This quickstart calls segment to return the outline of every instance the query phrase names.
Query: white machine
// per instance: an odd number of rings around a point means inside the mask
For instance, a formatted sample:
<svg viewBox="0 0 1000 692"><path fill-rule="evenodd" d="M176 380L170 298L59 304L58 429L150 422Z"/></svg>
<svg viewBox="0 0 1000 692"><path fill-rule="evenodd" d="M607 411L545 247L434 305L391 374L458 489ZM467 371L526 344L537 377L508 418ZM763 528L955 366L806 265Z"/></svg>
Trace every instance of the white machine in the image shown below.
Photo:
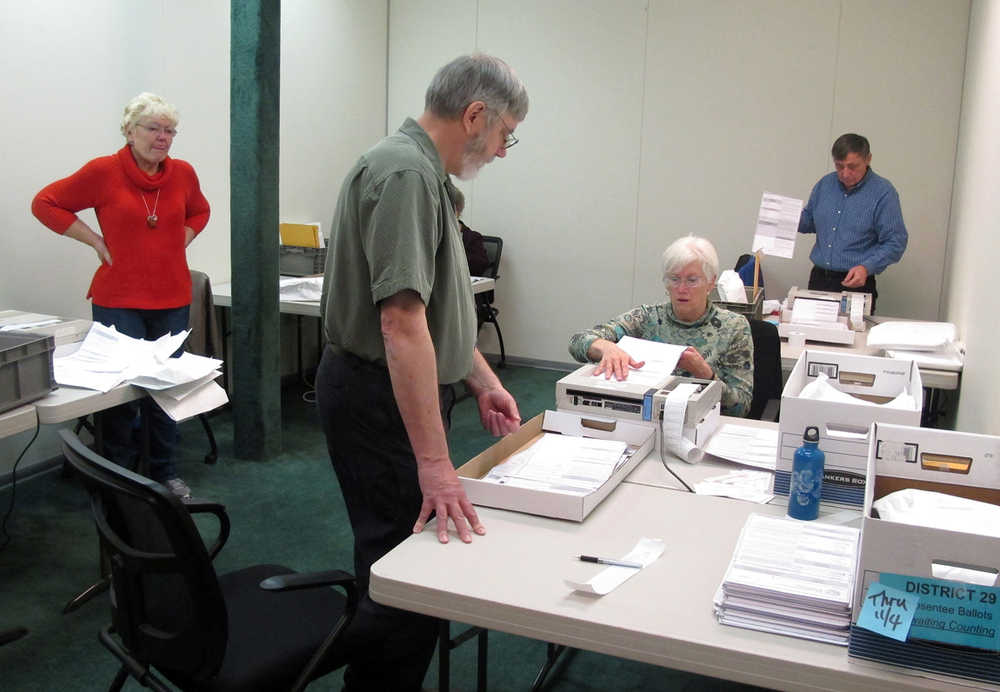
<svg viewBox="0 0 1000 692"><path fill-rule="evenodd" d="M865 331L864 318L871 315L872 294L847 291L837 292L813 291L793 286L789 292L781 313L781 320L778 326L779 335L786 338L795 332L804 334L807 341L817 341L850 345L854 343L855 333ZM803 301L796 310L796 303Z"/></svg>
<svg viewBox="0 0 1000 692"><path fill-rule="evenodd" d="M629 420L656 426L660 426L667 397L680 383L695 383L698 389L688 397L683 426L684 437L696 445L703 444L718 425L721 406L722 385L717 381L668 375L653 384L627 380L623 382L594 375L595 364L586 364L556 382L556 406L558 410L587 414L592 417Z"/></svg>

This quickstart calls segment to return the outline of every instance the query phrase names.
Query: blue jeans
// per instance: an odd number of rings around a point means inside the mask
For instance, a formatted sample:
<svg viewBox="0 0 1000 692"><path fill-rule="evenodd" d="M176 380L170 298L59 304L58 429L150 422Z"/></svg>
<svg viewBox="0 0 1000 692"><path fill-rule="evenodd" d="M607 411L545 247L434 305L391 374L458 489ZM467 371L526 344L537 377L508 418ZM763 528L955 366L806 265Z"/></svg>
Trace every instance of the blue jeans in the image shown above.
<svg viewBox="0 0 1000 692"><path fill-rule="evenodd" d="M172 456L176 438L177 425L151 398L127 403L103 412L100 418L104 447L103 453L108 459L121 466L132 469L136 468L140 450L139 434L140 411L149 416L150 444L149 475L154 481L161 482L178 477ZM190 306L155 310L123 308L110 308L92 304L93 321L116 328L119 333L132 337L153 340L167 334L175 334L188 329ZM172 356L178 358L183 351L181 347Z"/></svg>

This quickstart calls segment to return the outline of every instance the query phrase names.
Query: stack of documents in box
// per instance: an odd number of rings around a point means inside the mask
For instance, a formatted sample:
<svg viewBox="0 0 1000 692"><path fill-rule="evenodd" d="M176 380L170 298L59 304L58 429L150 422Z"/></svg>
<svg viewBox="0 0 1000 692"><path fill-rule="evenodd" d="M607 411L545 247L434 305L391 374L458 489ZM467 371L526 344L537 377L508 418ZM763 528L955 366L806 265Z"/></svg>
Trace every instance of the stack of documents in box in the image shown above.
<svg viewBox="0 0 1000 692"><path fill-rule="evenodd" d="M548 433L544 433L534 444L492 468L483 480L509 486L575 494L588 494L597 490L625 463L630 459L634 449L630 450L625 441L587 438Z"/></svg>
<svg viewBox="0 0 1000 692"><path fill-rule="evenodd" d="M715 597L715 613L720 623L756 630L788 635L847 646L860 530L848 527L753 514L746 522L724 579Z"/></svg>

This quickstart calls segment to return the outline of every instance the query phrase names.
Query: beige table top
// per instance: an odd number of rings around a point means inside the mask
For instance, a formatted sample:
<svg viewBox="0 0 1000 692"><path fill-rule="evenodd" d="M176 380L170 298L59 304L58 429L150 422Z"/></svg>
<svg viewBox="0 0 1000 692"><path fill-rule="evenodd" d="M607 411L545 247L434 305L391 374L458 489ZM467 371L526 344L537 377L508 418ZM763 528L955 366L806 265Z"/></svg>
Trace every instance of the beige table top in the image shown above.
<svg viewBox="0 0 1000 692"><path fill-rule="evenodd" d="M0 414L0 439L35 428L38 420L34 405L29 403L10 410Z"/></svg>
<svg viewBox="0 0 1000 692"><path fill-rule="evenodd" d="M622 483L582 524L487 508L478 509L489 533L464 546L453 536L451 544L439 545L432 530L411 537L372 566L370 594L379 603L532 638L706 675L780 689L843 690L946 689L948 684L849 661L846 648L718 624L712 612L712 598L724 575L742 526L752 512L780 516L785 508L689 494L632 482ZM602 598L572 592L562 579L586 580L602 568L575 560L579 554L625 555L642 536L664 538L667 549L662 558Z"/></svg>
<svg viewBox="0 0 1000 692"><path fill-rule="evenodd" d="M124 384L116 387L108 392L64 386L59 387L47 395L33 402L37 412L38 420L41 424L60 424L146 396L143 389L130 385Z"/></svg>

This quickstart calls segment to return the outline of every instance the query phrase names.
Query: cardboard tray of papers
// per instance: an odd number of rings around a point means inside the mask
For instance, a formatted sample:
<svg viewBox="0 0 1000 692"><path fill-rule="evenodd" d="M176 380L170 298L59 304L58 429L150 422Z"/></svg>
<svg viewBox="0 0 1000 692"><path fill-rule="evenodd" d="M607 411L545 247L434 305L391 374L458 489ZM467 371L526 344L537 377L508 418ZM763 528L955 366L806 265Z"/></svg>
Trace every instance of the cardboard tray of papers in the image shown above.
<svg viewBox="0 0 1000 692"><path fill-rule="evenodd" d="M934 574L937 565L958 565L995 575L1000 568L1000 538L984 534L913 525L874 517L873 502L893 492L909 488L934 491L1000 506L1000 437L873 422L871 429L867 471L868 481L862 518L861 541L854 595L854 613L849 646L849 656L904 667L934 678L943 674L1000 684L1000 653L987 649L932 641L911 636L902 642L856 626L867 587L887 573L922 579L941 579ZM949 579L952 588L989 596L984 587ZM918 610L916 617L929 617L945 621L945 629L954 629L948 615L938 616L938 612ZM985 629L1000 627L988 614L981 617ZM966 608L977 608L978 599L960 599Z"/></svg>
<svg viewBox="0 0 1000 692"><path fill-rule="evenodd" d="M593 421L580 414L550 410L538 415L523 425L518 431L507 436L458 468L457 472L469 498L474 504L529 513L548 517L581 521L626 477L654 447L655 427L622 420L609 421L605 420ZM481 479L494 467L535 442L544 432L623 441L637 450L598 490L585 495L502 485Z"/></svg>
<svg viewBox="0 0 1000 692"><path fill-rule="evenodd" d="M906 425L920 425L923 398L922 385L919 370L914 362L877 357L807 349L801 353L783 389L779 419L779 444L774 487L775 494L788 496L795 450L802 444L802 436L807 426L817 426L820 434L819 448L826 454L821 500L860 508L864 500L868 447L868 431L872 421ZM822 373L828 375L830 384L840 391L873 402L884 403L907 389L913 397L913 407L899 408L814 399L803 399L799 394Z"/></svg>

